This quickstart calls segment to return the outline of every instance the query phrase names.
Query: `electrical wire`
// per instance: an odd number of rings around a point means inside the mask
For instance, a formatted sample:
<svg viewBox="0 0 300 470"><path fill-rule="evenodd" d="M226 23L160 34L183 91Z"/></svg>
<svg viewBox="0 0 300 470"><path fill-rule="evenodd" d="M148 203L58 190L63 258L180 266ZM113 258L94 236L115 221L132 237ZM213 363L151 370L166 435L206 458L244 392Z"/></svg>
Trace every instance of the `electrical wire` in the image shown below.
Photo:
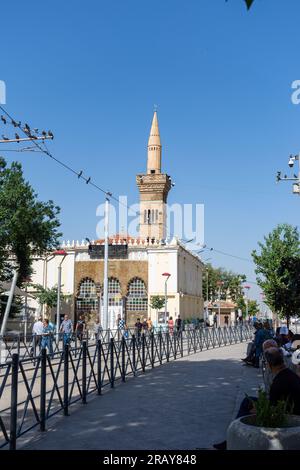
<svg viewBox="0 0 300 470"><path fill-rule="evenodd" d="M244 261L246 261L252 263L253 263L253 261L247 258L245 258L230 254L214 248L205 247L204 249L206 249L210 251L213 251L220 254L234 258Z"/></svg>
<svg viewBox="0 0 300 470"><path fill-rule="evenodd" d="M21 125L20 121L17 121L0 105L1 110L11 121L17 124L13 127L18 127L30 140L39 150L38 151L43 153L70 172L78 177L78 179L82 179L88 184L92 186L104 194L105 194L106 198L115 200L118 204L122 205L128 209L128 210L132 210L126 204L122 202L112 194L109 190L105 190L101 187L93 182L90 177L84 177L82 169L78 172L68 165L54 156L48 149L44 142L44 148L33 138L25 132ZM19 149L14 151L20 151Z"/></svg>

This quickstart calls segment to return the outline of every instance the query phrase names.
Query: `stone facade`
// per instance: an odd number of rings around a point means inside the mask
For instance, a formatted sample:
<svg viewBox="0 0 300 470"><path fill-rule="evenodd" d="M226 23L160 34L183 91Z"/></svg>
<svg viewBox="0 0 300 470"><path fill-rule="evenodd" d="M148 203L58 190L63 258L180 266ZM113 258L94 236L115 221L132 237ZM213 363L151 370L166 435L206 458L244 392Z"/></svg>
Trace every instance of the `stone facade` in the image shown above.
<svg viewBox="0 0 300 470"><path fill-rule="evenodd" d="M137 277L143 280L147 289L148 283L148 261L116 260L109 260L108 267L108 277L113 277L119 280L121 287L121 293L124 298L127 295L128 285L133 278ZM93 279L95 283L103 285L104 263L102 259L98 261L80 261L75 263L75 282L74 289L75 295L82 280L87 277Z"/></svg>
<svg viewBox="0 0 300 470"><path fill-rule="evenodd" d="M136 278L141 279L144 283L147 290L148 288L148 262L146 261L120 260L115 259L109 260L108 269L108 277L116 279L119 281L121 289L121 296L123 300L123 312L128 326L134 325L138 317L145 316L148 312L136 310L137 311L127 310L127 301L128 289L130 282ZM104 260L98 260L96 261L79 261L75 263L75 274L74 278L75 282L74 286L75 304L81 282L88 278L92 280L97 286L103 286L104 264ZM77 317L77 313L75 310L75 314ZM100 288L98 290L100 294Z"/></svg>

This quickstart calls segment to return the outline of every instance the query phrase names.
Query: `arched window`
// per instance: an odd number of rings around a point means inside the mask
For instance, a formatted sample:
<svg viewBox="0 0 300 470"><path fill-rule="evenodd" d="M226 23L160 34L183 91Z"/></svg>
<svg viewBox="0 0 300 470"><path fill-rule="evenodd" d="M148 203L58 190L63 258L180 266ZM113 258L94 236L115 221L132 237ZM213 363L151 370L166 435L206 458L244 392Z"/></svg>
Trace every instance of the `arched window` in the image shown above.
<svg viewBox="0 0 300 470"><path fill-rule="evenodd" d="M135 277L137 278L132 279L128 285L127 306L127 310L130 311L138 312L145 315L147 313L148 305L147 290L144 282L142 279Z"/></svg>
<svg viewBox="0 0 300 470"><path fill-rule="evenodd" d="M76 303L77 311L84 313L87 313L93 311L97 311L98 307L99 300L98 298L96 284L91 278L85 278L81 280L79 285L77 298Z"/></svg>
<svg viewBox="0 0 300 470"><path fill-rule="evenodd" d="M108 280L108 305L111 306L122 306L122 302L121 287L119 280L111 276Z"/></svg>
<svg viewBox="0 0 300 470"><path fill-rule="evenodd" d="M156 222L158 222L158 211L156 208Z"/></svg>
<svg viewBox="0 0 300 470"><path fill-rule="evenodd" d="M147 210L144 210L144 224L148 223L147 222Z"/></svg>
<svg viewBox="0 0 300 470"><path fill-rule="evenodd" d="M151 223L155 223L154 215L154 211L152 208L151 215Z"/></svg>

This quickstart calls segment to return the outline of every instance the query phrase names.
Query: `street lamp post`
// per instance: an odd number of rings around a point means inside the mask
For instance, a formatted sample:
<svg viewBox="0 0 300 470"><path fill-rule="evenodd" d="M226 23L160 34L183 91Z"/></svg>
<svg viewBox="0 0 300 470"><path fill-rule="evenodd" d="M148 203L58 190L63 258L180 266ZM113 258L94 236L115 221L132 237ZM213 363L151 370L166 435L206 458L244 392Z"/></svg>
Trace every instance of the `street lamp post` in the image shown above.
<svg viewBox="0 0 300 470"><path fill-rule="evenodd" d="M249 318L248 317L248 293L246 295L246 320L247 322ZM248 285L244 286L244 289L248 289L246 290L249 292L250 287L251 286Z"/></svg>
<svg viewBox="0 0 300 470"><path fill-rule="evenodd" d="M58 279L57 298L57 302L56 323L56 340L58 341L59 336L60 320L60 313L61 293L61 280L62 264L64 260L68 253L64 250L58 250L53 253L54 256L62 256L62 259L58 267Z"/></svg>
<svg viewBox="0 0 300 470"><path fill-rule="evenodd" d="M206 316L205 320L207 321L208 319L208 313L209 295L209 284L208 286L209 278L208 265L205 266L206 274ZM210 258L208 258L204 260L206 262L212 259Z"/></svg>
<svg viewBox="0 0 300 470"><path fill-rule="evenodd" d="M221 325L221 286L225 284L224 283L223 281L218 281L217 284L219 287L219 291L218 295L219 299L218 304L218 327L222 326Z"/></svg>
<svg viewBox="0 0 300 470"><path fill-rule="evenodd" d="M168 280L171 275L171 274L166 272L161 275L166 277L165 282L165 315L164 322L166 326L167 318L167 284Z"/></svg>

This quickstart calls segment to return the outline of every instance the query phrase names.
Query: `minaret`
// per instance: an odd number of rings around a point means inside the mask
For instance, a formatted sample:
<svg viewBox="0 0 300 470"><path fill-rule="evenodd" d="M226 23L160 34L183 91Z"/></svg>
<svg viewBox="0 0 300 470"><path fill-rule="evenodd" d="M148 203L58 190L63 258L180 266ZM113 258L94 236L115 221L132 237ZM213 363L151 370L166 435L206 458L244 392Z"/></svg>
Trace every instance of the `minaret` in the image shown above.
<svg viewBox="0 0 300 470"><path fill-rule="evenodd" d="M159 129L158 124L157 113L155 110L154 114L148 142L148 147L147 170L147 174L161 173L161 143Z"/></svg>
<svg viewBox="0 0 300 470"><path fill-rule="evenodd" d="M161 159L162 149L158 124L157 113L155 110L154 114L148 142L147 169L147 174L141 174L137 175L136 180L140 195L140 226L139 230L141 238L161 240L166 238L167 228L167 215L166 206L168 193L171 188L171 180L169 176L161 173Z"/></svg>

